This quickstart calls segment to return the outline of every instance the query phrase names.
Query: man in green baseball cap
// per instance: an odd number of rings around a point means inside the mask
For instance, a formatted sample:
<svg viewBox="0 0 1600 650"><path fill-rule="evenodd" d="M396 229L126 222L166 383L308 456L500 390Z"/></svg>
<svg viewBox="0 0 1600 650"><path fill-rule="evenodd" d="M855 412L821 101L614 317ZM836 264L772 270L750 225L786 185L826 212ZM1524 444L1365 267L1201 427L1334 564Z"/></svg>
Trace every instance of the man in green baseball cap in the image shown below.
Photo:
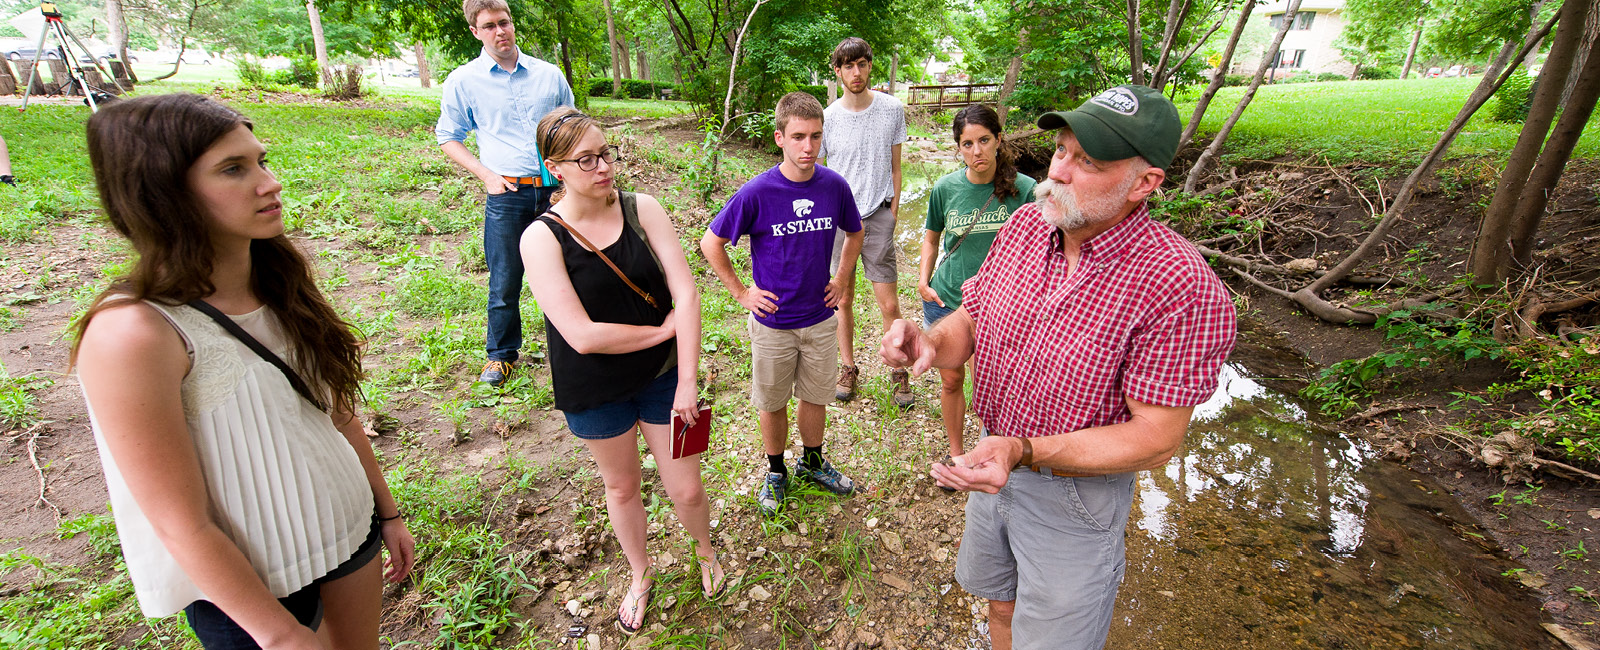
<svg viewBox="0 0 1600 650"><path fill-rule="evenodd" d="M887 365L916 371L974 364L972 409L986 433L968 453L930 467L937 484L969 493L955 575L964 590L988 601L989 634L993 650L1098 650L1105 645L1125 564L1125 535L1137 472L1164 467L1181 447L1193 409L1217 391L1219 369L1236 339L1235 313L1230 294L1191 243L1150 216L1146 199L1160 186L1175 153L1180 124L1175 109L1158 91L1142 86L1117 86L1092 98L1074 111L1044 114L1038 126L1058 130L1048 176L1036 188L1037 201L1021 206L1004 225L978 273L963 285L963 305L927 330L897 320L883 339L880 354Z"/></svg>
<svg viewBox="0 0 1600 650"><path fill-rule="evenodd" d="M1069 127L1085 151L1093 158L1104 161L1115 161L1141 155L1152 167L1164 169L1170 164L1175 154L1182 127L1175 106L1156 89L1140 85L1124 85L1109 89L1088 100L1074 111L1052 112L1042 115L1037 123L1040 128L1050 130Z"/></svg>

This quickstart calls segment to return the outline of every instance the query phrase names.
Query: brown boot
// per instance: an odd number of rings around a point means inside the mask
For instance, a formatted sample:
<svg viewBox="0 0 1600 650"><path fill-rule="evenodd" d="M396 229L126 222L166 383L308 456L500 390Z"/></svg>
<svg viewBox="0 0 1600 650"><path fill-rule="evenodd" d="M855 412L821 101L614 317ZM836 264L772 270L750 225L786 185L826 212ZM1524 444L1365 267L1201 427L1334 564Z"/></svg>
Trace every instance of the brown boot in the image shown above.
<svg viewBox="0 0 1600 650"><path fill-rule="evenodd" d="M850 401L855 397L859 370L857 366L841 366L838 380L836 386L836 399L842 401Z"/></svg>
<svg viewBox="0 0 1600 650"><path fill-rule="evenodd" d="M914 399L913 394L909 385L909 371L903 370L896 370L891 373L891 382L893 385L893 399L895 404L902 409L909 409L914 403Z"/></svg>

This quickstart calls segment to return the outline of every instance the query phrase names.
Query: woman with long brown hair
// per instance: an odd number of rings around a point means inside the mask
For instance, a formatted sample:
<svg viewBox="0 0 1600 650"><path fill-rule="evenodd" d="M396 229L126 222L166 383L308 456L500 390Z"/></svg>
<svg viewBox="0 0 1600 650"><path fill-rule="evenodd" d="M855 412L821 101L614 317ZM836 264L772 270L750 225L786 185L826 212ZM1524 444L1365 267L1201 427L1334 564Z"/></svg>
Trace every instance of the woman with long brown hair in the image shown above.
<svg viewBox="0 0 1600 650"><path fill-rule="evenodd" d="M932 327L938 320L960 308L962 284L978 271L1001 227L1016 210L1031 199L1035 180L1017 172L1012 153L1003 146L999 116L989 107L977 103L960 110L952 121L952 131L965 167L939 178L931 188L921 251L919 293L923 300L925 328ZM941 369L941 414L949 445L949 457L962 455L966 402L964 392L965 369ZM938 259L942 243L944 258Z"/></svg>
<svg viewBox="0 0 1600 650"><path fill-rule="evenodd" d="M608 517L630 566L631 580L618 609L616 626L628 635L642 627L654 577L646 547L647 519L641 496L640 433L654 454L657 469L682 525L693 541L705 598L720 597L727 580L710 538L709 505L700 473L699 454L672 459L672 414L692 425L698 414L697 370L701 324L698 292L671 219L653 196L618 191L614 183L617 152L594 119L571 108L559 108L546 115L538 125L537 143L548 167L563 183L555 204L522 234L521 251L532 291L546 318L555 402L573 432L591 451L604 482Z"/></svg>
<svg viewBox="0 0 1600 650"><path fill-rule="evenodd" d="M305 257L285 238L278 184L248 118L201 95L177 94L136 98L107 105L88 121L88 150L103 208L112 226L130 241L139 256L133 269L102 294L79 322L73 358L89 410L126 563L142 610L148 616L167 616L181 609L205 648L377 648L382 579L401 581L413 566L414 545L355 412L361 375L359 342L316 287ZM381 546L389 551L386 576L374 560Z"/></svg>

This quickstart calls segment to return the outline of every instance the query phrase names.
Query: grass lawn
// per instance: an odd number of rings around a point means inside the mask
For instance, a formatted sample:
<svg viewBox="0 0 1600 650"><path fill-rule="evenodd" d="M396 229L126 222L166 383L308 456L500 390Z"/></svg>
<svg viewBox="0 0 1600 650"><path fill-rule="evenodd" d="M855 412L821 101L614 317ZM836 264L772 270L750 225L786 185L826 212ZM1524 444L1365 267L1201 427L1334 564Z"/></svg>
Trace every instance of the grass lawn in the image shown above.
<svg viewBox="0 0 1600 650"><path fill-rule="evenodd" d="M1309 83L1262 86L1235 128L1226 148L1231 157L1263 160L1285 154L1326 157L1335 162L1360 161L1397 164L1420 159L1449 124L1480 78L1461 78ZM1495 98L1473 117L1451 147L1452 156L1483 155L1501 158L1514 146L1522 124L1497 122L1487 118ZM1245 87L1223 88L1210 105L1201 126L1201 134L1214 134L1230 115ZM1600 156L1600 121L1591 120L1575 151L1574 159ZM1198 91L1179 94L1178 109L1185 122L1192 115Z"/></svg>

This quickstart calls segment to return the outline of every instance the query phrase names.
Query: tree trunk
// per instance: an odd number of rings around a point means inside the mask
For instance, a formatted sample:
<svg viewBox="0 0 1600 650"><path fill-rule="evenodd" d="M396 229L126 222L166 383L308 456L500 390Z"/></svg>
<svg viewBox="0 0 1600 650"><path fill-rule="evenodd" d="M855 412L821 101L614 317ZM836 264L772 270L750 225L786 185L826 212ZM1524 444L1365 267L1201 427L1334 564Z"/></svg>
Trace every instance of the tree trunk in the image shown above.
<svg viewBox="0 0 1600 650"><path fill-rule="evenodd" d="M564 75L568 83L569 87L576 87L572 71L569 39L566 28L566 22L564 18L558 17L557 22L558 34L562 67Z"/></svg>
<svg viewBox="0 0 1600 650"><path fill-rule="evenodd" d="M632 67L627 34L619 28L616 42L619 49L619 58L621 66L621 74L624 79L644 79L643 76L634 76Z"/></svg>
<svg viewBox="0 0 1600 650"><path fill-rule="evenodd" d="M1157 64L1152 76L1152 86L1160 90L1164 85L1164 80L1168 73L1168 64L1171 59L1171 50L1189 11L1191 0L1170 0L1162 37L1160 44L1160 52Z"/></svg>
<svg viewBox="0 0 1600 650"><path fill-rule="evenodd" d="M889 94L894 95L896 88L896 79L898 71L899 61L899 57L898 50L892 54L890 73L888 80L888 88Z"/></svg>
<svg viewBox="0 0 1600 650"><path fill-rule="evenodd" d="M1582 45L1579 50L1574 64L1576 69L1584 68L1588 54L1595 49L1594 44L1600 36L1600 4L1591 4L1585 20L1585 27ZM1580 80L1579 76L1573 75L1569 77L1562 96L1562 104L1566 105Z"/></svg>
<svg viewBox="0 0 1600 650"><path fill-rule="evenodd" d="M1009 112L1008 103L1010 95L1015 90L1022 63L1021 57L1013 56L1009 62L998 99L998 105L997 110L1002 130L1005 128Z"/></svg>
<svg viewBox="0 0 1600 650"><path fill-rule="evenodd" d="M127 27L122 0L106 0L105 7L109 29L109 43L118 58L123 64L129 80L137 82L137 78L132 70L128 55L128 38Z"/></svg>
<svg viewBox="0 0 1600 650"><path fill-rule="evenodd" d="M1188 173L1183 191L1192 194L1210 162L1216 158L1232 129L1252 100L1270 66L1275 66L1281 44L1293 22L1292 18L1298 10L1302 0L1290 0L1283 21L1266 51L1271 54L1271 60L1264 58L1259 64L1250 84L1233 112L1207 148L1202 153Z"/></svg>
<svg viewBox="0 0 1600 650"><path fill-rule="evenodd" d="M1139 16L1140 0L1127 0L1127 10L1128 44L1130 56L1131 78L1131 83L1135 85L1145 85L1142 55L1142 41Z"/></svg>
<svg viewBox="0 0 1600 650"><path fill-rule="evenodd" d="M827 88L827 104L830 105L838 99L837 79L828 79L825 84Z"/></svg>
<svg viewBox="0 0 1600 650"><path fill-rule="evenodd" d="M1600 97L1600 58L1591 46L1588 52L1579 52L1585 60L1585 66L1570 77L1578 81L1567 101L1563 103L1563 110L1526 184L1522 199L1517 205L1513 217L1510 241L1512 256L1520 268L1527 268L1532 262L1533 239L1555 189L1585 126L1588 122Z"/></svg>
<svg viewBox="0 0 1600 650"><path fill-rule="evenodd" d="M1231 65L1231 60L1255 4L1254 0L1245 0L1241 10L1241 15L1230 34L1213 77L1199 99L1193 113L1180 138L1178 150L1180 151L1192 141L1213 97L1224 84L1227 72Z"/></svg>
<svg viewBox="0 0 1600 650"><path fill-rule="evenodd" d="M314 0L307 0L308 16L312 31L315 55L324 88L332 84L332 73L328 57L325 37L319 11Z"/></svg>
<svg viewBox="0 0 1600 650"><path fill-rule="evenodd" d="M736 37L730 58L728 86L725 98L724 109L722 124L723 133L726 133L731 124L732 115L731 110L735 76L739 61L743 39L755 14L767 0L756 0Z"/></svg>
<svg viewBox="0 0 1600 650"><path fill-rule="evenodd" d="M413 51L415 56L419 80L422 88L427 88L431 87L431 73L428 64L424 45L420 42L416 42L413 47Z"/></svg>
<svg viewBox="0 0 1600 650"><path fill-rule="evenodd" d="M643 46L642 41L639 37L635 37L634 48L634 52L637 58L637 63L638 79L649 80L653 79L652 73L647 65L646 51Z"/></svg>
<svg viewBox="0 0 1600 650"><path fill-rule="evenodd" d="M1532 101L1517 142L1509 155L1490 203L1479 226L1467 267L1477 285L1498 285L1509 277L1512 256L1508 246L1515 214L1519 213L1519 204L1529 200L1524 191L1561 102L1561 96L1582 38L1583 16L1592 0L1567 0L1559 10L1557 28Z"/></svg>
<svg viewBox="0 0 1600 650"><path fill-rule="evenodd" d="M1400 79L1407 79L1418 49L1423 30L1423 20L1419 18L1417 22L1417 26L1401 72Z"/></svg>
<svg viewBox="0 0 1600 650"><path fill-rule="evenodd" d="M1353 64L1352 72L1349 77L1349 81L1353 81L1357 80L1361 69L1361 64Z"/></svg>
<svg viewBox="0 0 1600 650"><path fill-rule="evenodd" d="M621 64L619 60L619 47L612 8L610 0L602 0L606 16L606 25L608 40L608 49L610 53L611 72L613 86L611 95L614 99L622 94L622 81Z"/></svg>

